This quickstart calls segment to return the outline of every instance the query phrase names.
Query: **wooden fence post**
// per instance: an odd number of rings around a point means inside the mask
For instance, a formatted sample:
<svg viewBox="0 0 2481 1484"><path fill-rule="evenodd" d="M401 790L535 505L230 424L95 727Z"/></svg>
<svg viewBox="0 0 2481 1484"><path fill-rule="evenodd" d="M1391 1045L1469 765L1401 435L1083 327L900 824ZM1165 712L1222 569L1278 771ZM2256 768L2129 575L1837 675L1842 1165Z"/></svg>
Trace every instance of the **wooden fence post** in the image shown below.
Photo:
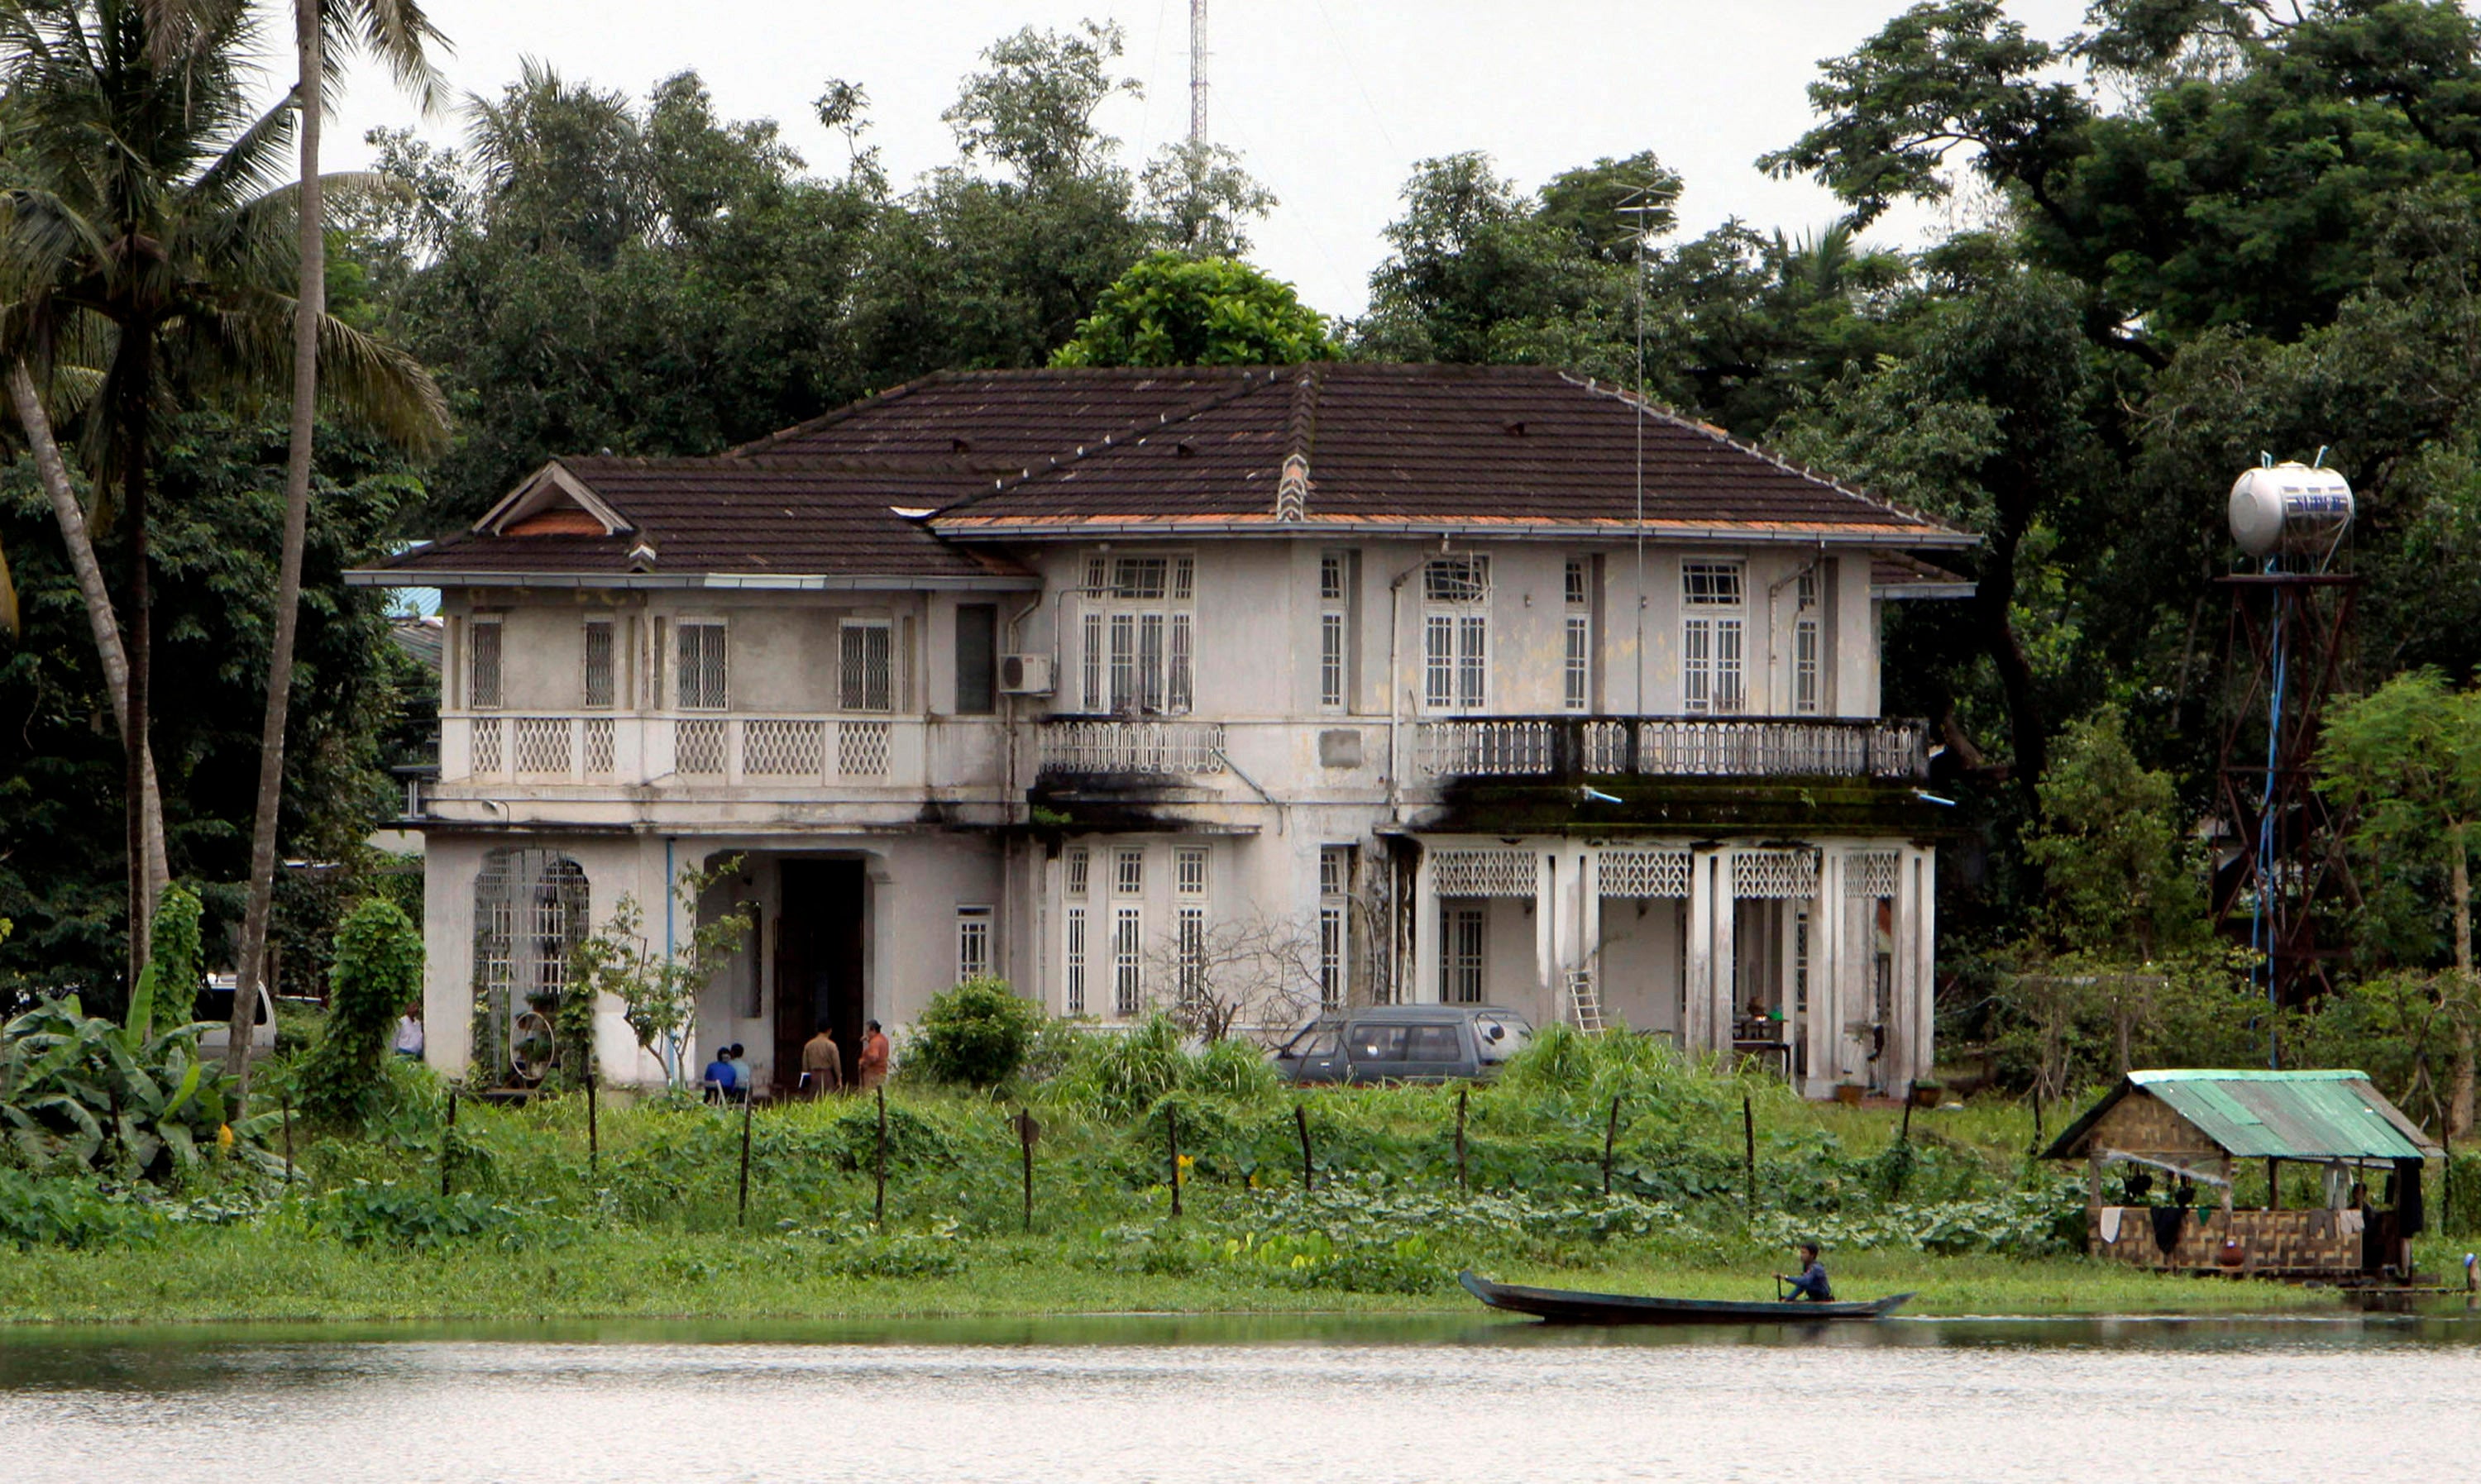
<svg viewBox="0 0 2481 1484"><path fill-rule="evenodd" d="M1034 1206L1033 1151L1041 1131L1039 1123L1028 1109L1022 1109L1013 1121L1021 1143L1024 1203L1023 1208L1023 1230L1030 1234Z"/></svg>
<svg viewBox="0 0 2481 1484"><path fill-rule="evenodd" d="M1614 1095L1610 1104L1601 1166L1603 1197L1607 1198L1611 1192L1613 1156L1621 1101L1619 1095Z"/></svg>
<svg viewBox="0 0 2481 1484"><path fill-rule="evenodd" d="M885 1214L888 1135L884 1085L875 1088L877 1129L876 1135L875 1223L883 1227Z"/></svg>
<svg viewBox="0 0 2481 1484"><path fill-rule="evenodd" d="M1167 1140L1170 1168L1170 1214L1177 1219L1183 1215L1183 1185L1178 1133L1176 1106L1167 1103L1165 1106Z"/></svg>
<svg viewBox="0 0 2481 1484"><path fill-rule="evenodd" d="M1899 1141L1909 1144L1909 1127L1916 1101L1915 1083L1908 1081L1900 1125Z"/></svg>
<svg viewBox="0 0 2481 1484"><path fill-rule="evenodd" d="M1749 1095L1743 1095L1744 1150L1744 1210L1753 1214L1755 1202L1755 1147L1753 1106Z"/></svg>
<svg viewBox="0 0 2481 1484"><path fill-rule="evenodd" d="M597 1080L595 1070L589 1060L586 1075L587 1108L588 1117L589 1156L589 1180L599 1180L599 1139Z"/></svg>
<svg viewBox="0 0 2481 1484"><path fill-rule="evenodd" d="M457 1088L452 1085L448 1100L440 1159L440 1192L443 1198L449 1195L451 1190L451 1167L455 1143L458 1097Z"/></svg>
<svg viewBox="0 0 2481 1484"><path fill-rule="evenodd" d="M2031 1089L2031 1106L2033 1122L2033 1140L2027 1155L2038 1157L2043 1143L2043 1109L2040 1084L2037 1079Z"/></svg>
<svg viewBox="0 0 2481 1484"><path fill-rule="evenodd" d="M739 1169L737 1224L745 1228L748 1199L751 1131L754 1104L754 1100L745 1089L743 1099L744 1116L742 1132Z"/></svg>
<svg viewBox="0 0 2481 1484"><path fill-rule="evenodd" d="M1456 1119L1453 1143L1456 1177L1460 1194L1469 1194L1466 1132L1468 1089L1459 1087L1456 1108Z"/></svg>
<svg viewBox="0 0 2481 1484"><path fill-rule="evenodd" d="M1312 1144L1304 1105L1296 1102L1294 1106L1295 1120L1301 1153L1303 1189L1306 1194L1314 1188Z"/></svg>

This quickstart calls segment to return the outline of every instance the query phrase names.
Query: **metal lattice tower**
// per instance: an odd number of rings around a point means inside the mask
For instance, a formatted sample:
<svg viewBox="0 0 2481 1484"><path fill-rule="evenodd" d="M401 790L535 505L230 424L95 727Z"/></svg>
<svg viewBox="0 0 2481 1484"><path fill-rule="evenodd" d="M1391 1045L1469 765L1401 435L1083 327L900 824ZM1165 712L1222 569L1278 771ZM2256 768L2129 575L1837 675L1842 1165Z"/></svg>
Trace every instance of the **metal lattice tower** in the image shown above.
<svg viewBox="0 0 2481 1484"><path fill-rule="evenodd" d="M1208 50L1208 0L1190 0L1190 107L1189 143L1192 147L1202 149L1208 143L1208 90L1207 71Z"/></svg>

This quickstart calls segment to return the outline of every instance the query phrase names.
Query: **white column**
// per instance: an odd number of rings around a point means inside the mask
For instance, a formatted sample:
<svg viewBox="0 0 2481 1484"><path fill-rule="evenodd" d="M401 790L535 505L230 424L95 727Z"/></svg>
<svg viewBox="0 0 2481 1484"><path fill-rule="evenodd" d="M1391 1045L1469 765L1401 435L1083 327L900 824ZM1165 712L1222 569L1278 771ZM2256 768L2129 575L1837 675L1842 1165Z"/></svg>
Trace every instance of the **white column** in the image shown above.
<svg viewBox="0 0 2481 1484"><path fill-rule="evenodd" d="M1926 1080L1932 1073L1935 1059L1936 934L1936 847L1918 847L1913 852L1916 883L1913 921L1916 996L1913 1077Z"/></svg>
<svg viewBox="0 0 2481 1484"><path fill-rule="evenodd" d="M1711 1047L1713 994L1713 885L1717 857L1712 850L1692 848L1688 891L1686 972L1679 1043L1683 1051L1691 1053Z"/></svg>
<svg viewBox="0 0 2481 1484"><path fill-rule="evenodd" d="M1919 917L1917 885L1913 849L1903 846L1898 852L1892 941L1893 990L1880 1070L1890 1094L1901 1095L1906 1091L1916 1061L1916 1007L1924 994L1918 980L1919 961L1913 950Z"/></svg>
<svg viewBox="0 0 2481 1484"><path fill-rule="evenodd" d="M1844 1080L1867 1080L1866 1046L1847 1027L1867 1022L1873 1011L1874 923L1875 898L1850 895L1848 853L1844 862L1845 886L1839 908L1842 923L1835 1021L1828 1028L1834 1050L1830 1072L1839 1082Z"/></svg>
<svg viewBox="0 0 2481 1484"><path fill-rule="evenodd" d="M1844 944L1843 855L1830 847L1821 849L1815 898L1812 906L1809 1011L1805 1034L1807 1076L1802 1087L1805 1097L1829 1097L1837 1080L1836 1046L1840 1032L1842 962L1846 955Z"/></svg>
<svg viewBox="0 0 2481 1484"><path fill-rule="evenodd" d="M1734 881L1736 851L1728 847L1715 853L1711 881L1713 894L1711 959L1711 971L1708 999L1709 1031L1708 1048L1720 1053L1730 1051L1734 1019L1737 1013L1734 991L1737 946L1736 940L1737 899Z"/></svg>
<svg viewBox="0 0 2481 1484"><path fill-rule="evenodd" d="M1416 870L1413 890L1414 933L1406 957L1402 981L1397 987L1399 1003L1434 1003L1439 996L1439 970L1435 960L1441 950L1439 903L1436 892L1435 852L1437 842L1424 839Z"/></svg>
<svg viewBox="0 0 2481 1484"><path fill-rule="evenodd" d="M1553 1017L1559 1017L1565 1009L1559 959L1558 906L1558 856L1555 850L1534 850L1536 865L1534 903L1536 976Z"/></svg>

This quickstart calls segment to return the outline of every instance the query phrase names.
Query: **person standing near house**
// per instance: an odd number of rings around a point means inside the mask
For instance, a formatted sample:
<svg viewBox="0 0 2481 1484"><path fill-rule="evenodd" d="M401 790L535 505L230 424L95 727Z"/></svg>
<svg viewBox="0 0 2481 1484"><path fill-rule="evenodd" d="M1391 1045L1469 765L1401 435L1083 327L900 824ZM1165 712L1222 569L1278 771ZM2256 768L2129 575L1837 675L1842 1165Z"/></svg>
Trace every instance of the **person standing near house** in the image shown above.
<svg viewBox="0 0 2481 1484"><path fill-rule="evenodd" d="M843 1090L842 1053L834 1039L831 1027L822 1021L815 1035L803 1046L801 1059L802 1085L805 1096L815 1099Z"/></svg>
<svg viewBox="0 0 2481 1484"><path fill-rule="evenodd" d="M406 1007L397 1024L394 1039L394 1052L400 1055L419 1059L425 1054L426 1043L420 1005L416 1003Z"/></svg>
<svg viewBox="0 0 2481 1484"><path fill-rule="evenodd" d="M870 1090L882 1084L886 1080L890 1056L890 1044L878 1022L874 1019L867 1022L858 1058L856 1083L858 1090Z"/></svg>
<svg viewBox="0 0 2481 1484"><path fill-rule="evenodd" d="M1776 1278L1790 1285L1789 1298L1797 1301L1833 1302L1833 1296L1827 1274L1820 1259L1820 1248L1815 1241L1804 1241L1797 1246L1804 1265L1798 1275L1775 1274Z"/></svg>

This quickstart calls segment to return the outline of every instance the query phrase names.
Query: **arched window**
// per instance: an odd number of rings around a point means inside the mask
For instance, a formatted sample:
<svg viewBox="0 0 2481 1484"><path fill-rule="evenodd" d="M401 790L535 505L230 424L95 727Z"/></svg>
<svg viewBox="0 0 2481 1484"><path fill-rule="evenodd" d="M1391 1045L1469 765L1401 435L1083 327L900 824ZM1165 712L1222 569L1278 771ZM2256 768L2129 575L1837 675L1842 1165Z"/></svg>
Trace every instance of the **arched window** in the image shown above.
<svg viewBox="0 0 2481 1484"><path fill-rule="evenodd" d="M475 879L475 941L473 958L473 1071L493 1083L512 1075L511 1047L521 1030L517 1023L531 1011L548 1021L555 1019L565 985L571 953L588 929L589 902L587 875L575 860L549 850L502 848L488 852Z"/></svg>

